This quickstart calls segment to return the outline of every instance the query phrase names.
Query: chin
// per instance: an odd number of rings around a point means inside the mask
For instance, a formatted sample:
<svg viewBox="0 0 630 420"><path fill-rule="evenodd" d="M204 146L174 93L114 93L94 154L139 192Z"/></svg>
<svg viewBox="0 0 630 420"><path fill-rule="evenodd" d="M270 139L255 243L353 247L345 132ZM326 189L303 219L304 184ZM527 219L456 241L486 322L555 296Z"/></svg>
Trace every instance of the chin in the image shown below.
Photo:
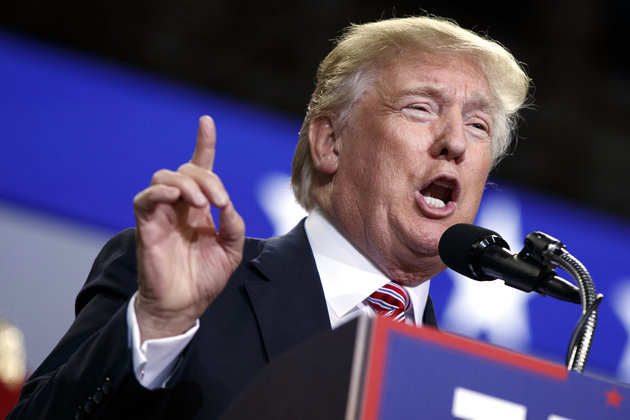
<svg viewBox="0 0 630 420"><path fill-rule="evenodd" d="M438 247L441 236L443 232L436 231L430 232L424 231L420 231L410 239L409 247L412 251L414 258L430 257L434 257L438 255Z"/></svg>
<svg viewBox="0 0 630 420"><path fill-rule="evenodd" d="M439 242L441 238L444 233L451 225L451 224L440 222L431 222L427 223L423 223L418 232L417 233L422 248L428 251L432 254L437 254Z"/></svg>
<svg viewBox="0 0 630 420"><path fill-rule="evenodd" d="M434 277L446 269L446 267L438 256L430 257L425 256L422 258L418 258L406 265L397 266L387 271L389 277L397 282L410 287L416 286Z"/></svg>

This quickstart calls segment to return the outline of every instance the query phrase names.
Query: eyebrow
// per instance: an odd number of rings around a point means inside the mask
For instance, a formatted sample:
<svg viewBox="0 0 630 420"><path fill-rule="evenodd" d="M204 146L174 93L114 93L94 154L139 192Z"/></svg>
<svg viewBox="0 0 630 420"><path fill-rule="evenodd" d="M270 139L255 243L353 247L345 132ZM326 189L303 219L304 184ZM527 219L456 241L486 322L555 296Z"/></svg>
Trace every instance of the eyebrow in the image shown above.
<svg viewBox="0 0 630 420"><path fill-rule="evenodd" d="M404 97L411 96L427 96L433 98L441 98L445 99L447 96L445 88L439 86L433 85L424 85L417 87L404 89L396 93L395 99L398 100Z"/></svg>
<svg viewBox="0 0 630 420"><path fill-rule="evenodd" d="M475 92L470 96L465 103L463 111L466 113L471 111L478 110L490 114L494 114L498 109L494 101L486 95L479 92Z"/></svg>
<svg viewBox="0 0 630 420"><path fill-rule="evenodd" d="M397 93L394 98L397 101L404 97L413 96L425 96L441 100L443 102L448 103L449 101L447 90L445 87L430 84L412 88L404 89ZM492 114L497 110L497 107L491 99L486 95L480 92L475 92L465 101L463 112L466 113L476 110Z"/></svg>

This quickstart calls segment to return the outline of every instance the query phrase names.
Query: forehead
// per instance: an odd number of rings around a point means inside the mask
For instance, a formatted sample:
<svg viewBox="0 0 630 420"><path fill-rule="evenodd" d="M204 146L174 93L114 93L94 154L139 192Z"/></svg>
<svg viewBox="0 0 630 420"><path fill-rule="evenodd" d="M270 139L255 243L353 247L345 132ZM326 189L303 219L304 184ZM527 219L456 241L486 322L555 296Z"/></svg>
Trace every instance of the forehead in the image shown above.
<svg viewBox="0 0 630 420"><path fill-rule="evenodd" d="M394 100L400 97L412 95L420 95L433 97L447 102L455 100L460 100L472 106L487 108L493 108L495 103L487 77L480 65L474 60L466 55L444 54L412 54L399 54L383 61L381 65L376 68L376 85L383 94Z"/></svg>

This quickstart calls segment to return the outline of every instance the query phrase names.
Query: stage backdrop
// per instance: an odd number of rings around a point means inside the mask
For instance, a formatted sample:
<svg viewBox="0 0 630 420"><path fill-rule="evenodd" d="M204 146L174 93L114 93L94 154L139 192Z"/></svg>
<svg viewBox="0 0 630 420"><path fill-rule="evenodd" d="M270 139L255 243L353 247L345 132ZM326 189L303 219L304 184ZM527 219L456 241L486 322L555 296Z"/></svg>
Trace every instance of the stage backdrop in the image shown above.
<svg viewBox="0 0 630 420"><path fill-rule="evenodd" d="M118 230L134 225L131 201L136 193L147 186L155 169L174 168L191 158L199 115L208 114L215 118L218 134L215 170L221 176L235 204L247 223L247 235L265 237L285 232L305 214L295 203L288 187L290 164L301 122L299 116L285 115L251 106L236 99L201 90L94 57L0 32L0 315L21 328L25 336L29 372L38 365L64 332L73 318L73 298L85 280L93 259L104 242ZM487 189L477 223L500 232L516 252L522 249L524 236L537 229L560 239L590 271L598 290L605 295L587 370L630 382L630 310L630 270L627 261L630 251L630 222L495 178ZM580 306L510 289L498 281L481 284L447 271L430 282L441 328L562 363L571 332L580 315Z"/></svg>

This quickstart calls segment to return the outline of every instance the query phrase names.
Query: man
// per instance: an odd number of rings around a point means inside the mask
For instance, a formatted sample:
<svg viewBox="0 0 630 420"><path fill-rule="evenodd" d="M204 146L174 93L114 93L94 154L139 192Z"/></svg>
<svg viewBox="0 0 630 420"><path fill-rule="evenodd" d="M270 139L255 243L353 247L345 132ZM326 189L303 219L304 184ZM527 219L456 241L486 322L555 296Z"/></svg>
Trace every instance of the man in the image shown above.
<svg viewBox="0 0 630 420"><path fill-rule="evenodd" d="M104 247L76 301L77 318L65 336L24 387L21 401L11 418L125 417L138 418L216 418L269 360L317 332L333 328L360 313L375 313L368 298L389 282L411 301L396 315L407 322L436 325L428 293L428 280L445 268L436 251L441 234L452 224L474 220L489 171L506 150L517 111L524 105L529 81L519 64L504 48L444 20L416 16L351 27L319 67L317 85L311 99L294 158L292 180L297 199L311 214L286 236L264 241L244 238L244 224L217 175L212 172L216 129L210 117L201 117L193 158L176 171L162 170L155 173L150 186L134 198L137 228L120 233ZM212 218L208 206L220 208L218 220Z"/></svg>

